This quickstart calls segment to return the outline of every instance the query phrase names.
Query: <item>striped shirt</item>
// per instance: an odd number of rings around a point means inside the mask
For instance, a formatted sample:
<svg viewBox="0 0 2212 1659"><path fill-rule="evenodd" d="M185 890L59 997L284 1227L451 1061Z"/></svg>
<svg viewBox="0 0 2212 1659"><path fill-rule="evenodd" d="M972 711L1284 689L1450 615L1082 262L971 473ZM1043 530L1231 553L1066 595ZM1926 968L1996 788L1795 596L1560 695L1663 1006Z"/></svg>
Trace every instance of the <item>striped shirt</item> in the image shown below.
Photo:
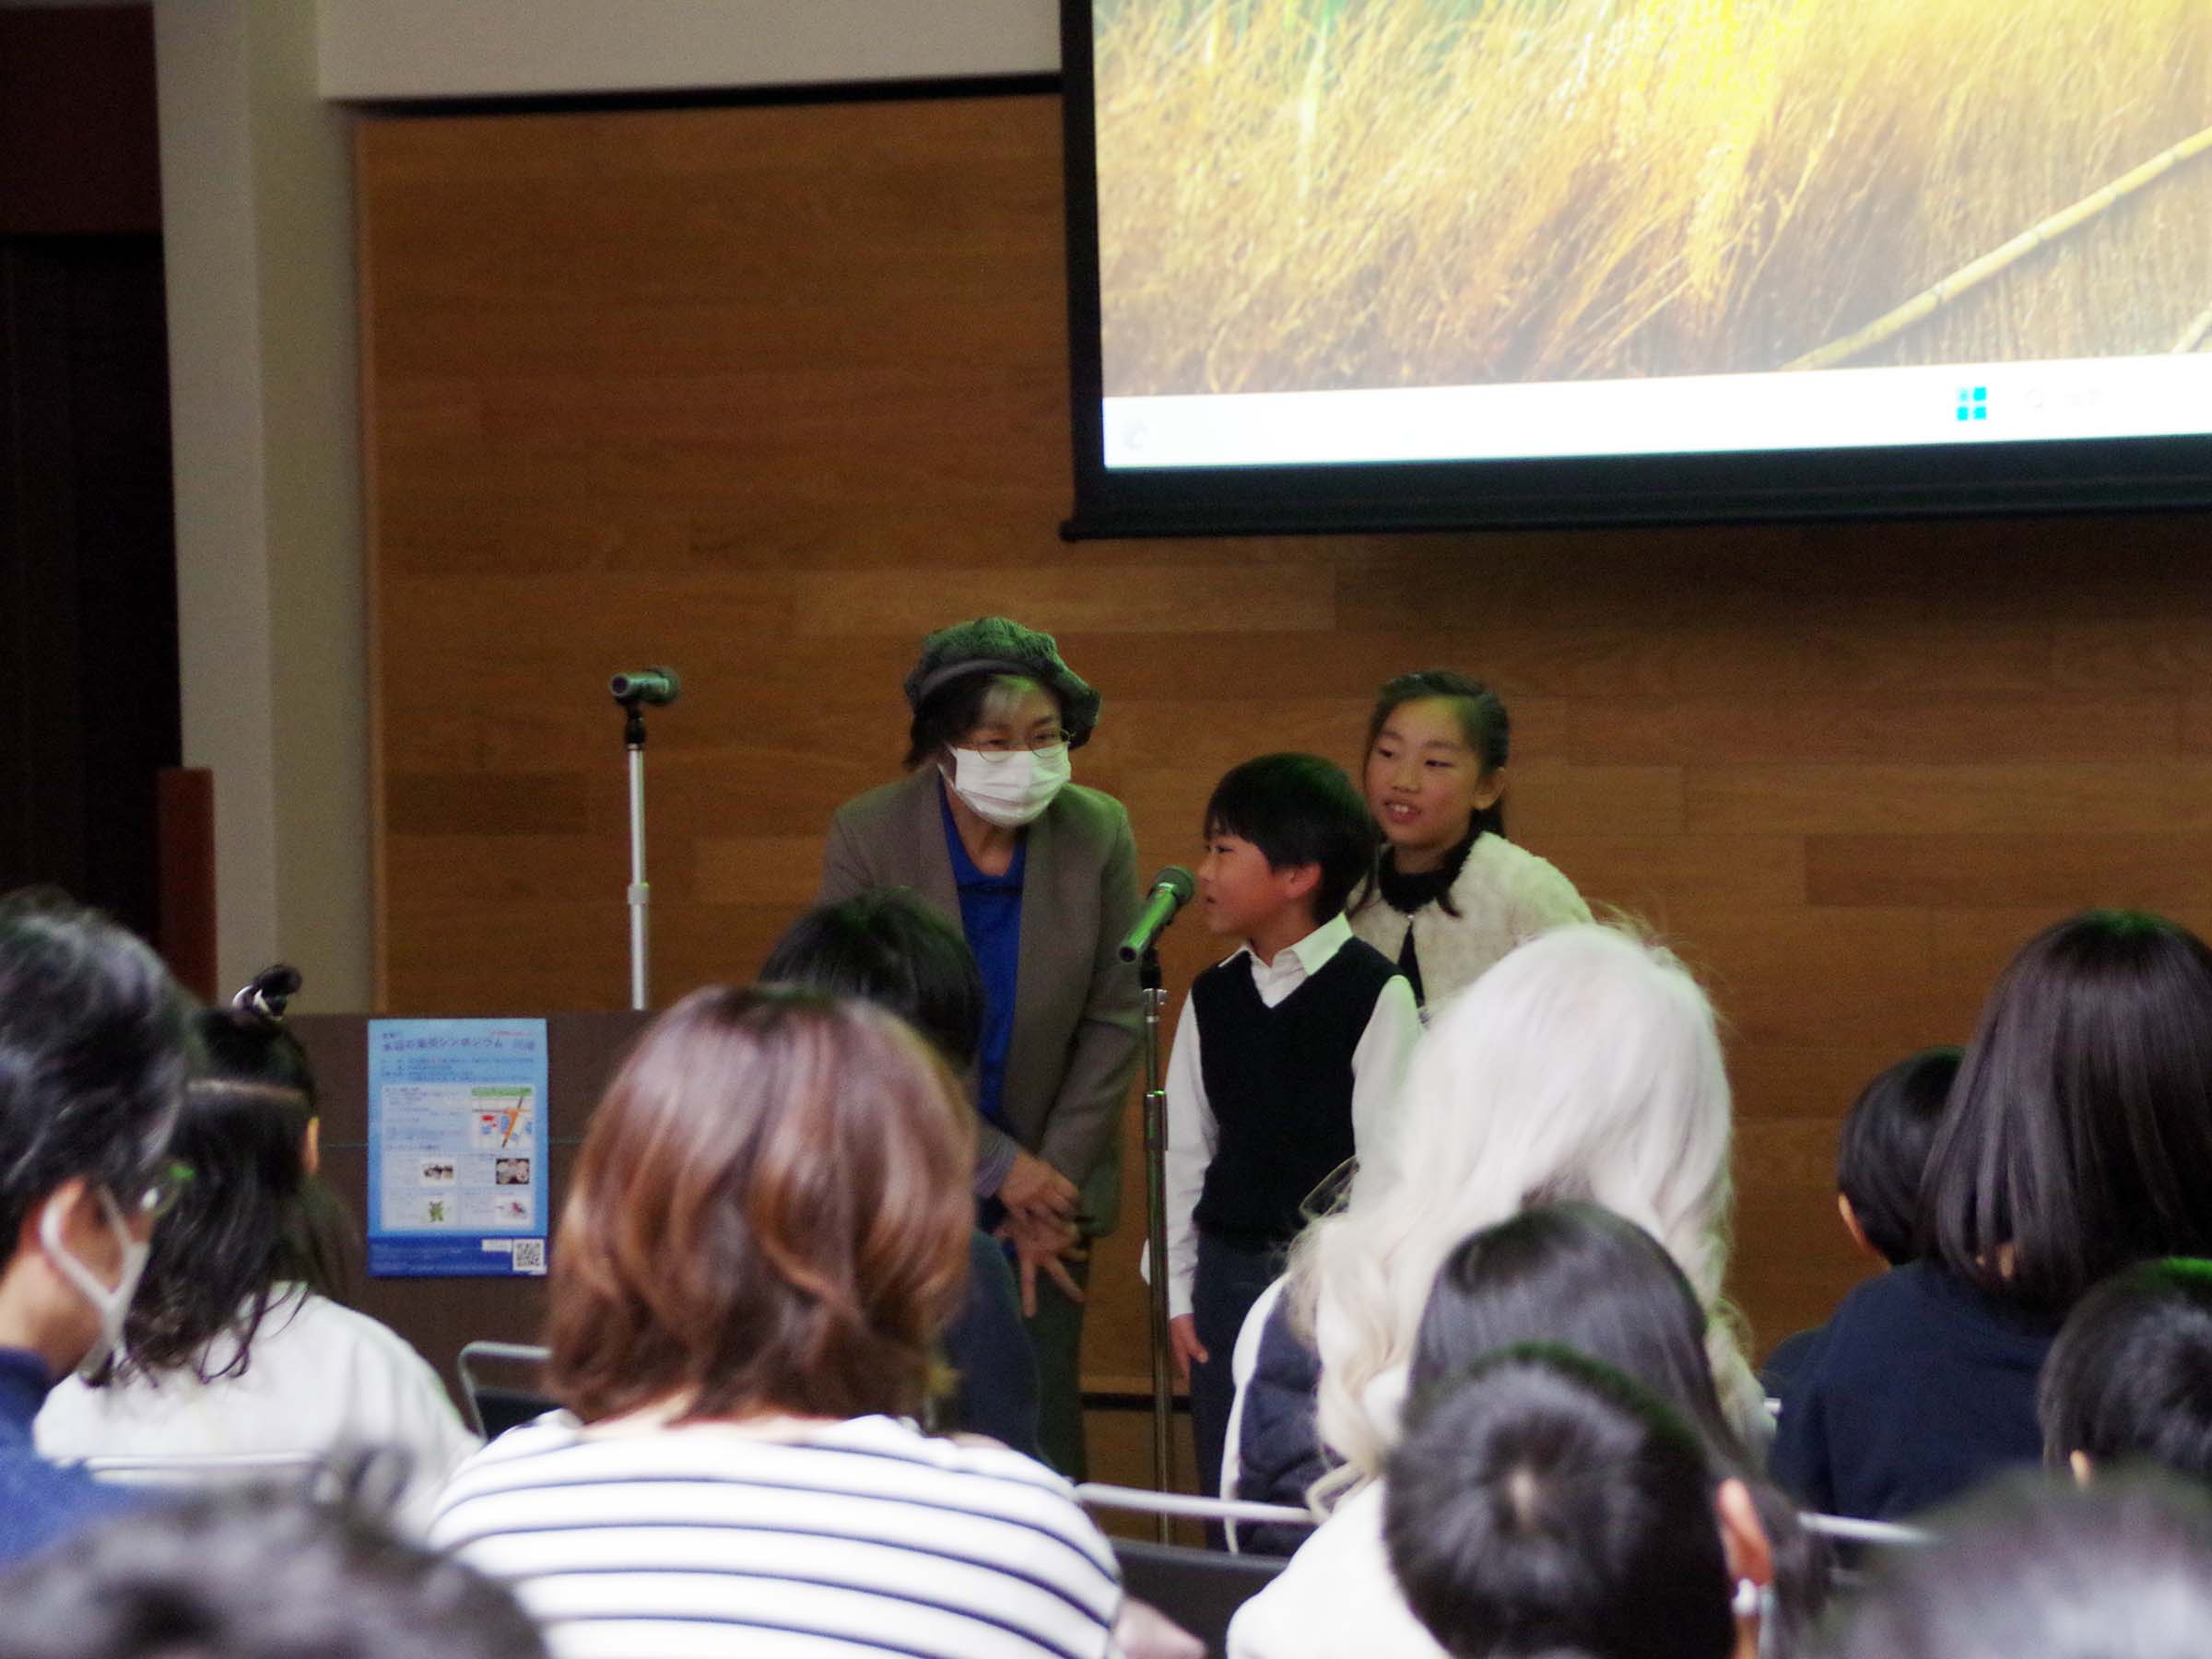
<svg viewBox="0 0 2212 1659"><path fill-rule="evenodd" d="M854 1659L877 1653L912 1659L1104 1659L1122 1594L1111 1548L1057 1475L1006 1449L937 1441L887 1417L795 1426L782 1438L712 1424L594 1435L563 1412L512 1430L460 1466L440 1501L429 1541L510 1585L545 1630L554 1659L637 1659L744 1653L749 1659Z"/></svg>

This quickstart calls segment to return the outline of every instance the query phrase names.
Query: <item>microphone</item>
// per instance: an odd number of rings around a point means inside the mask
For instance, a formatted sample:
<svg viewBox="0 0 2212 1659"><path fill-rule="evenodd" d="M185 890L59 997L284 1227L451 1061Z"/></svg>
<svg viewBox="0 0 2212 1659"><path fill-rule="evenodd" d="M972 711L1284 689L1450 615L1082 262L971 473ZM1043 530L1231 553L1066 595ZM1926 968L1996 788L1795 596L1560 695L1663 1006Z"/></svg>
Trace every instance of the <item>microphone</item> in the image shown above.
<svg viewBox="0 0 2212 1659"><path fill-rule="evenodd" d="M1118 947L1118 955L1124 962L1135 962L1147 949L1150 948L1172 921L1180 908L1195 895L1195 881L1188 868L1171 865L1161 869L1155 877L1147 899L1136 922Z"/></svg>
<svg viewBox="0 0 2212 1659"><path fill-rule="evenodd" d="M665 707L677 701L680 688L679 677L674 669L664 665L641 671L615 674L610 680L610 690L616 701Z"/></svg>
<svg viewBox="0 0 2212 1659"><path fill-rule="evenodd" d="M233 1013L244 1018L276 1024L283 1020L288 1000L300 990L302 976L298 969L279 962L261 971L232 999Z"/></svg>

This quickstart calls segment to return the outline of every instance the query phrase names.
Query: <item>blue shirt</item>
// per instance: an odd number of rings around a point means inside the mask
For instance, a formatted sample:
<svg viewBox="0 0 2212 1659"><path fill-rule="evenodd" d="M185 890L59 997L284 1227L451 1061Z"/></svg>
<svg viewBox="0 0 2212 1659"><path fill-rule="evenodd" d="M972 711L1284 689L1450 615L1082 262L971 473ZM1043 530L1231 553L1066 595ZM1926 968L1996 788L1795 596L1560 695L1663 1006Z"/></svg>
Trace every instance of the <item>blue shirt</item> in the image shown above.
<svg viewBox="0 0 2212 1659"><path fill-rule="evenodd" d="M978 1108L987 1121L1004 1129L1003 1097L1005 1074L1014 1024L1027 839L1018 840L1011 865L1004 876L988 876L977 867L964 846L940 784L940 811L960 909L963 934L977 962L984 994L984 1018L979 1058Z"/></svg>
<svg viewBox="0 0 2212 1659"><path fill-rule="evenodd" d="M74 1532L107 1517L141 1507L141 1500L124 1489L101 1484L78 1467L48 1462L35 1451L31 1424L53 1383L43 1359L24 1349L0 1348L0 1563L14 1562Z"/></svg>

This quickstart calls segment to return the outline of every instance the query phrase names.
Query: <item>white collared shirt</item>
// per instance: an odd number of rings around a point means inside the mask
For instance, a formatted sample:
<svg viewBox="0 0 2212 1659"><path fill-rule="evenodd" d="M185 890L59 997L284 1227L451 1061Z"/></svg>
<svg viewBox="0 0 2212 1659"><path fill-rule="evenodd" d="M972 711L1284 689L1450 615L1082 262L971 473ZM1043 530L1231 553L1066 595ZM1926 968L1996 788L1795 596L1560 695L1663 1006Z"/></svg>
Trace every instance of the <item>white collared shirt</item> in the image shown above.
<svg viewBox="0 0 2212 1659"><path fill-rule="evenodd" d="M1218 1126L1205 1087L1194 1003L1186 996L1179 1019L1165 1085L1168 1142L1164 1161L1170 1317L1190 1313L1197 1250L1194 1213L1217 1147ZM1384 984L1352 1056L1353 1085L1351 1111L1355 1149L1363 1152L1380 1144L1421 1027L1409 983L1395 975ZM1225 960L1224 966L1248 956L1255 989L1266 1007L1277 1006L1328 963L1353 936L1349 922L1340 913L1265 962L1247 944Z"/></svg>

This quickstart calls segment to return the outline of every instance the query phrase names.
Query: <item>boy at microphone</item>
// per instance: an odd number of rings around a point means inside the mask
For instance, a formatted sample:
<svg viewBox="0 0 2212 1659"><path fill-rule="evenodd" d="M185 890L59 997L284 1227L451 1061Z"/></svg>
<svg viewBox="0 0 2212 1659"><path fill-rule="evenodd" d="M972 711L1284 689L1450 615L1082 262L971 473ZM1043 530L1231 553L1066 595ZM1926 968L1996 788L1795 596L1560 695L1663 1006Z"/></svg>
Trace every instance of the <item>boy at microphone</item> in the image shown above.
<svg viewBox="0 0 2212 1659"><path fill-rule="evenodd" d="M1319 757L1286 752L1240 764L1220 781L1206 810L1206 853L1198 872L1199 912L1210 932L1239 943L1236 951L1195 979L1180 1018L1168 1070L1166 1185L1170 1330L1174 1365L1190 1386L1202 1491L1218 1493L1234 1388L1230 1358L1246 1312L1282 1269L1284 1253L1309 1216L1309 1198L1354 1158L1376 1145L1421 1025L1409 982L1385 957L1352 935L1343 905L1373 860L1377 832L1362 798L1342 769Z"/></svg>

